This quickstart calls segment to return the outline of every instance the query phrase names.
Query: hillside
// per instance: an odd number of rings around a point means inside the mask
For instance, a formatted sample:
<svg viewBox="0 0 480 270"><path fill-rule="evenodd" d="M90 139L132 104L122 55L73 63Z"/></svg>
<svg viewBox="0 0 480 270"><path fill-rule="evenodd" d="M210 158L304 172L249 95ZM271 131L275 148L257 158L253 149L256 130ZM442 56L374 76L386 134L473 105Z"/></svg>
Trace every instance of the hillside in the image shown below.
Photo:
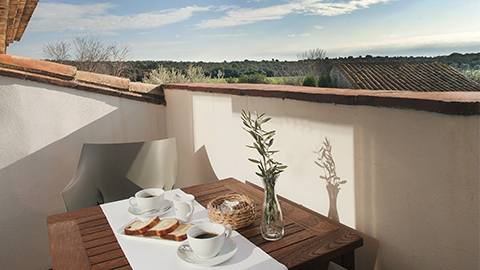
<svg viewBox="0 0 480 270"><path fill-rule="evenodd" d="M312 74L317 77L328 72L333 65L339 61L433 61L446 64L460 72L469 78L480 83L480 53L476 53L462 54L454 53L447 56L425 57L374 57L369 55L356 57L345 57L317 60L283 61L276 59L258 61L246 60L242 61L220 62L203 62L147 61L130 61L121 63L125 68L121 75L133 81L140 81L153 70L162 66L168 69L177 69L183 72L191 65L202 68L206 76L216 78L219 73L225 78L237 78L242 75L261 74L267 77L303 77L307 75ZM67 64L79 67L79 63L70 61Z"/></svg>
<svg viewBox="0 0 480 270"><path fill-rule="evenodd" d="M257 61L248 60L227 62L185 62L163 61L133 61L127 62L128 68L124 75L134 81L141 81L151 70L162 66L168 69L175 68L183 71L191 65L202 67L207 76L217 77L218 71L222 72L224 78L234 77L236 78L243 74L264 74L268 77L277 77L304 76L310 73L318 74L319 75L329 70L332 65L338 61L390 61L394 60L401 61L434 61L446 64L473 79L478 81L480 78L480 53L462 54L454 53L448 56L426 57L373 57L368 55L364 57L352 57L328 59L311 61L312 60L300 61L280 61L276 59Z"/></svg>

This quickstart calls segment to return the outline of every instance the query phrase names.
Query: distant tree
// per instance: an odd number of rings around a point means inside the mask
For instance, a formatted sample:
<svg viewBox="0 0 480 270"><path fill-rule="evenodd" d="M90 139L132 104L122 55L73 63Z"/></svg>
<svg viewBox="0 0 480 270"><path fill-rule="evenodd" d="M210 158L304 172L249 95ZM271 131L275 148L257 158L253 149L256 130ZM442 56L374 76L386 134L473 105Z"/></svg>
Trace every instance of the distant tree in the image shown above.
<svg viewBox="0 0 480 270"><path fill-rule="evenodd" d="M262 73L255 73L253 74L242 74L238 79L238 83L245 83L264 84L269 84L270 82L267 78L266 74Z"/></svg>
<svg viewBox="0 0 480 270"><path fill-rule="evenodd" d="M206 82L210 82L211 78L210 76L206 76L203 71L204 68L190 65L188 69L183 74L181 70L174 68L165 68L162 66L159 68L151 71L148 77L143 78L144 83L156 84L161 85L161 84L178 83L191 83Z"/></svg>
<svg viewBox="0 0 480 270"><path fill-rule="evenodd" d="M110 47L111 52L110 71L110 75L117 76L122 76L123 72L127 69L127 64L126 60L130 57L131 51L131 47L126 44L111 44Z"/></svg>
<svg viewBox="0 0 480 270"><path fill-rule="evenodd" d="M323 73L319 78L318 83L318 87L327 87L331 88L335 87L335 86L330 75L325 73Z"/></svg>
<svg viewBox="0 0 480 270"><path fill-rule="evenodd" d="M45 59L63 64L71 59L69 52L70 48L70 44L66 41L57 41L59 42L54 42L48 43L43 46L43 55Z"/></svg>
<svg viewBox="0 0 480 270"><path fill-rule="evenodd" d="M74 55L75 59L78 63L80 69L84 71L92 72L105 73L106 69L104 63L110 59L111 52L112 48L99 41L98 38L88 37L74 37L73 43L75 48Z"/></svg>
<svg viewBox="0 0 480 270"><path fill-rule="evenodd" d="M305 77L302 83L303 86L310 86L314 87L318 84L317 83L315 76L310 74L310 75L305 76Z"/></svg>
<svg viewBox="0 0 480 270"><path fill-rule="evenodd" d="M115 76L122 76L127 68L126 60L130 56L131 48L125 44L116 44L118 43L105 44L97 38L91 37L75 37L72 42L73 44L73 58L70 54L71 46L67 41L61 41L49 43L43 46L43 52L45 59L60 63L64 63L68 61L73 61L73 63L79 70L107 74Z"/></svg>
<svg viewBox="0 0 480 270"><path fill-rule="evenodd" d="M322 49L319 48L313 49L297 54L297 59L300 60L318 60L325 59L326 55L326 51Z"/></svg>

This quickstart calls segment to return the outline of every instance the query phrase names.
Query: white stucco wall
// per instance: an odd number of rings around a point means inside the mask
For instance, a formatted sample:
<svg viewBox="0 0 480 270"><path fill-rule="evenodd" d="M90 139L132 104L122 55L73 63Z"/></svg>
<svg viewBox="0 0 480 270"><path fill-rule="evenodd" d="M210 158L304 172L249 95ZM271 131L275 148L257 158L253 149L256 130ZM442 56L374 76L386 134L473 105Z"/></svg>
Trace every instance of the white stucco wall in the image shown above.
<svg viewBox="0 0 480 270"><path fill-rule="evenodd" d="M0 269L46 269L51 267L46 220L47 216L65 211L60 193L70 181L75 171L82 146L84 142L127 142L162 139L166 137L165 106L114 97L9 78L0 77L0 226L1 251L0 256Z"/></svg>
<svg viewBox="0 0 480 270"><path fill-rule="evenodd" d="M336 105L278 99L192 92L181 90L166 90L168 137L176 137L181 148L179 183L186 185L230 177L253 182L261 186L260 180L255 176L256 166L248 161L246 157L256 157L256 152L244 146L252 142L248 134L242 130L240 115L241 109L264 112L272 118L265 128L278 130L274 147L280 150L276 158L289 166L277 183L278 193L323 214L328 215L328 197L324 181L318 177L324 173L314 162L326 136L330 140L337 175L348 183L342 185L338 197L338 214L341 222L357 229L364 238L364 246L356 251L356 269L479 269L479 170L480 116L453 116L420 111L373 107ZM199 149L205 149L214 171L214 176L201 172L206 167L193 158Z"/></svg>
<svg viewBox="0 0 480 270"><path fill-rule="evenodd" d="M69 182L76 168L82 144L86 142L117 142L149 140L176 137L179 157L179 172L177 183L179 187L231 177L262 185L254 173L257 168L246 159L257 154L244 146L252 141L242 129L240 114L242 109L264 112L273 118L265 127L278 130L274 148L281 150L275 157L289 166L278 182L277 189L280 194L323 214L328 214L328 199L324 181L318 177L324 173L314 162L326 136L330 140L338 177L348 182L341 186L338 198L338 210L340 221L358 230L364 238L364 246L356 251L357 269L479 269L479 234L480 116L454 116L410 110L338 105L267 98L201 93L179 90L165 90L167 106L157 105L9 78L0 77L0 212L1 236L0 269L46 269L51 266L45 217L65 211L59 193Z"/></svg>

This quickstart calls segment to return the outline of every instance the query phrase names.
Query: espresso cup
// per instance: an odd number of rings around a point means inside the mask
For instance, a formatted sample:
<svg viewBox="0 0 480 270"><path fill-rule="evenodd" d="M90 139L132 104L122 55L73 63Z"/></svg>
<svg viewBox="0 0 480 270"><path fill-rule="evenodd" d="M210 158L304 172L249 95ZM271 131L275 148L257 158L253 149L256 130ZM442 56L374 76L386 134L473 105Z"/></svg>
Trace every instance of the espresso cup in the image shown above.
<svg viewBox="0 0 480 270"><path fill-rule="evenodd" d="M204 259L215 257L219 252L223 246L226 240L229 239L232 233L232 229L216 223L201 223L193 226L187 230L187 236L189 245L197 257Z"/></svg>
<svg viewBox="0 0 480 270"><path fill-rule="evenodd" d="M195 197L193 195L189 194L176 194L173 199L175 211L176 213L176 217L180 222L185 223L192 221L194 209L194 201Z"/></svg>
<svg viewBox="0 0 480 270"><path fill-rule="evenodd" d="M129 200L130 205L134 208L138 209L142 212L148 212L155 211L159 210L164 200L164 190L160 188L150 188L148 189L144 189L139 191L135 193L135 197L131 197Z"/></svg>

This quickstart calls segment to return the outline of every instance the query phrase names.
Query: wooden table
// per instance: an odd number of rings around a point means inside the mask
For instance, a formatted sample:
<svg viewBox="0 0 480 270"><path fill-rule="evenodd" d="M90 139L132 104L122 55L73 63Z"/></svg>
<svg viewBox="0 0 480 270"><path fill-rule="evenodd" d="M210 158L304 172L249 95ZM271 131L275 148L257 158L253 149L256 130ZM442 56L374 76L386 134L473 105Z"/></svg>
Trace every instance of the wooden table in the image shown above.
<svg viewBox="0 0 480 270"><path fill-rule="evenodd" d="M229 179L222 180L185 188L180 188L185 192L195 195L197 201L205 207L210 200L216 197L232 193L245 194L252 198L257 204L257 217L251 226L237 230L241 234L274 258L285 265L290 269L327 269L328 264L331 260L348 269L354 269L354 250L363 245L363 239L355 233L353 229L333 222L326 217L279 196L282 211L284 216L285 236L280 240L271 242L263 239L260 232L260 210L264 195L262 189L250 183L244 183L229 177ZM53 269L131 269L126 258L117 241L100 207L96 206L75 211L49 216L47 220L52 262Z"/></svg>

